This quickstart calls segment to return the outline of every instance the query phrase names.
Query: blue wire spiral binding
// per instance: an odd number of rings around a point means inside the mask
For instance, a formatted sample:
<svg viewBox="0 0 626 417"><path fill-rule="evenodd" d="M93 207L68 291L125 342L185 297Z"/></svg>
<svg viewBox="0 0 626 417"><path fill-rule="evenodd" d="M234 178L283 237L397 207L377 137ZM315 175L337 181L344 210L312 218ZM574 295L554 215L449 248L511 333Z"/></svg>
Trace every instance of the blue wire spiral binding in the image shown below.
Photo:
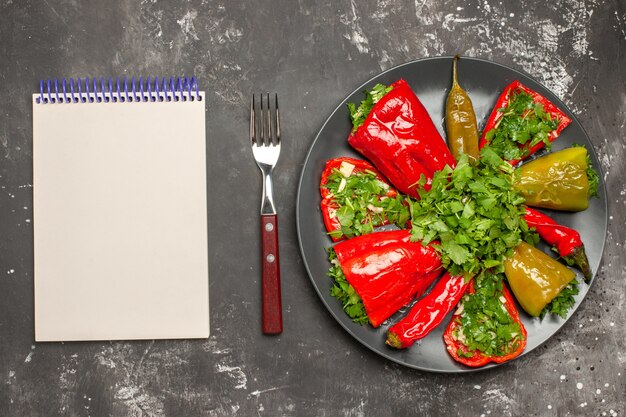
<svg viewBox="0 0 626 417"><path fill-rule="evenodd" d="M67 82L66 78L63 78L62 83L63 95L65 104L66 103L68 103L67 93L66 86Z"/></svg>
<svg viewBox="0 0 626 417"><path fill-rule="evenodd" d="M49 102L53 102L53 100L51 94L51 81L49 80L47 80L48 99Z"/></svg>
<svg viewBox="0 0 626 417"><path fill-rule="evenodd" d="M127 101L131 101L129 94L128 87L128 80L126 76L124 79L124 84L125 100Z"/></svg>
<svg viewBox="0 0 626 417"><path fill-rule="evenodd" d="M81 80L79 77L77 80L78 91L78 95L81 102L84 103L87 101L82 93L82 87Z"/></svg>
<svg viewBox="0 0 626 417"><path fill-rule="evenodd" d="M126 102L201 101L202 97L199 92L199 86L196 77L149 77L145 79L140 76L138 80L133 76L129 82L128 77L114 79L109 77L108 82L103 78L70 78L39 80L39 92L35 100L37 104L54 104Z"/></svg>
<svg viewBox="0 0 626 417"><path fill-rule="evenodd" d="M78 101L75 95L74 88L74 82L73 78L70 78L69 82L70 84L70 94L72 102L76 103Z"/></svg>

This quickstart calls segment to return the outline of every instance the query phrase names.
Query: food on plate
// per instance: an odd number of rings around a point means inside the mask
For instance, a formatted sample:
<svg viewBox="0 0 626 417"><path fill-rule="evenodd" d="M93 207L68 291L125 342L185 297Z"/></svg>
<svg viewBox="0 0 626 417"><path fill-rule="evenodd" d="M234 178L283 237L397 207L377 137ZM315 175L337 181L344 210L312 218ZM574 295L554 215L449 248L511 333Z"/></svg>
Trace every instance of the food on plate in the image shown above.
<svg viewBox="0 0 626 417"><path fill-rule="evenodd" d="M324 223L327 231L333 242L371 232L376 227L392 223L401 228L405 228L410 216L404 197L395 190L369 162L347 157L340 157L327 161L320 181L320 191L322 198L320 206Z"/></svg>
<svg viewBox="0 0 626 417"><path fill-rule="evenodd" d="M524 219L529 227L534 228L538 235L556 251L568 264L577 266L582 272L586 282L589 283L592 276L587 256L579 233L575 230L566 226L559 224L548 216L534 209L527 207Z"/></svg>
<svg viewBox="0 0 626 417"><path fill-rule="evenodd" d="M457 62L460 56L456 55L453 61L453 83L446 101L446 110L445 121L448 145L455 159L458 160L461 153L467 154L470 158L475 160L479 157L478 138L478 132L475 113L471 100L466 91L462 89L458 82L457 71Z"/></svg>
<svg viewBox="0 0 626 417"><path fill-rule="evenodd" d="M587 209L590 195L594 194L594 190L590 186L588 175L589 169L587 151L585 147L572 147L556 152L550 153L524 164L517 169L519 175L515 183L516 190L524 196L527 205L535 207L566 211L581 211Z"/></svg>
<svg viewBox="0 0 626 417"><path fill-rule="evenodd" d="M455 160L432 121L427 111L406 82L400 79L387 88L377 86L373 88L386 93L376 95L377 100L371 106L362 104L357 108L351 105L350 109L354 127L358 125L349 135L348 142L351 146L367 158L399 191L417 199L420 179L425 178L424 188L428 189L433 175L447 165L453 167ZM365 101L370 102L371 93L368 93ZM355 118L363 123L354 123Z"/></svg>
<svg viewBox="0 0 626 417"><path fill-rule="evenodd" d="M513 187L512 182L514 174L514 169L487 146L481 152L481 156L475 165L469 164L469 156L462 154L455 168L447 167L435 174L430 191L420 190L420 200L410 201L412 232L413 238L427 243L435 239L439 240L440 244L436 246L441 255L444 268L454 275L473 276L486 269L496 268L501 271L504 259L509 256L528 230L527 226L521 217L525 214L524 200Z"/></svg>
<svg viewBox="0 0 626 417"><path fill-rule="evenodd" d="M453 310L461 298L470 282L460 275L454 277L447 271L435 284L431 290L414 304L408 314L388 329L387 335L386 344L392 347L399 349L407 348L420 339L424 337L440 324L448 313Z"/></svg>
<svg viewBox="0 0 626 417"><path fill-rule="evenodd" d="M393 89L393 86L388 86L381 84L377 84L370 90L364 90L365 98L358 107L353 103L348 103L347 106L349 110L351 121L353 125L351 132L354 133L359 127L363 125L375 104L385 95Z"/></svg>
<svg viewBox="0 0 626 417"><path fill-rule="evenodd" d="M487 145L491 146L501 157L513 165L526 158L545 146L549 151L551 143L572 120L543 96L516 80L509 84L502 92L484 128L480 143L481 148Z"/></svg>
<svg viewBox="0 0 626 417"><path fill-rule="evenodd" d="M486 272L476 279L472 280L467 290L444 333L443 338L448 352L453 359L469 367L479 367L491 362L502 363L519 356L525 348L527 340L527 332L521 321L512 297L503 281L502 275Z"/></svg>
<svg viewBox="0 0 626 417"><path fill-rule="evenodd" d="M576 301L574 297L579 293L580 290L578 281L575 277L566 287L562 289L556 297L549 303L544 308L539 315L539 319L543 319L548 314L561 317L562 319L566 319L569 312L574 305Z"/></svg>
<svg viewBox="0 0 626 417"><path fill-rule="evenodd" d="M520 319L513 296L530 316L543 318L548 313L566 318L580 289L574 271L533 246L542 238L569 264L580 268L588 284L592 273L579 233L529 206L574 211L587 209L589 196L598 195L598 178L585 147L574 147L542 156L517 168L513 166L543 147L547 148L571 120L544 97L516 81L508 85L499 98L479 142L471 99L458 83L456 56L453 62L453 84L446 103L446 127L450 152L421 103L403 79L388 86L376 84L359 105L348 104L353 126L347 142L370 161L344 157L327 161L320 184L322 214L329 236L336 244L329 252L331 267L328 274L334 281L330 294L341 302L344 310L353 321L378 327L400 309L414 302L407 314L387 330L386 345L402 350L426 336L455 310L443 336L447 352L458 362L471 367L504 362L520 355L526 347L527 332ZM376 231L377 227L392 223L401 230Z"/></svg>
<svg viewBox="0 0 626 417"><path fill-rule="evenodd" d="M441 264L438 253L431 247L412 241L408 230L395 230L374 233L360 236L337 243L333 249L334 254L330 256L333 266L329 272L335 283L331 290L331 295L339 300L350 317L360 323L369 322L373 327L377 327L384 321L415 297L422 295L425 291L441 273Z"/></svg>
<svg viewBox="0 0 626 417"><path fill-rule="evenodd" d="M530 315L536 317L540 315L542 311L576 276L574 272L542 251L522 241L515 250L514 254L505 261L504 268L507 280L517 300L525 311Z"/></svg>

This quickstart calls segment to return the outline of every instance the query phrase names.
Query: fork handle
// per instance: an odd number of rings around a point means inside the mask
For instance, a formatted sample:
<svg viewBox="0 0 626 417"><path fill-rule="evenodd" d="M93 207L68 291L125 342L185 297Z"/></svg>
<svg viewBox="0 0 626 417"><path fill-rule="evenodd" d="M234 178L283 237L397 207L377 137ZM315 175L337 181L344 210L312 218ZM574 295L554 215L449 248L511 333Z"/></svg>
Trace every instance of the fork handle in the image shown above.
<svg viewBox="0 0 626 417"><path fill-rule="evenodd" d="M261 216L262 250L262 308L263 312L262 325L263 334L280 334L282 331L282 308L281 297L280 274L277 215L275 214L270 214Z"/></svg>

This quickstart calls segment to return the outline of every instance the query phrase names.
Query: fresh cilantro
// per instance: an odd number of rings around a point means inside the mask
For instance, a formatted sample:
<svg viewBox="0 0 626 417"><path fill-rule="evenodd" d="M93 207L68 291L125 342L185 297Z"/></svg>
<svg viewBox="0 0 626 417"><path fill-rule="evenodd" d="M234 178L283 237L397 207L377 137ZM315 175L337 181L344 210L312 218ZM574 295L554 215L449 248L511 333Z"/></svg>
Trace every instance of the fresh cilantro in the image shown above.
<svg viewBox="0 0 626 417"><path fill-rule="evenodd" d="M345 312L356 323L361 324L365 324L369 322L364 306L360 297L346 279L337 259L335 251L332 248L328 249L330 262L332 266L326 274L333 279L334 283L330 290L330 295L340 301Z"/></svg>
<svg viewBox="0 0 626 417"><path fill-rule="evenodd" d="M561 318L565 319L569 310L574 306L575 302L574 296L576 296L579 292L579 283L575 278L542 310L539 316L542 320L548 313L560 316Z"/></svg>
<svg viewBox="0 0 626 417"><path fill-rule="evenodd" d="M364 92L366 96L365 98L358 107L353 103L348 103L347 105L350 112L350 116L353 126L353 132L359 127L364 124L365 120L371 111L374 105L385 95L392 90L393 86L386 86L382 84L377 84L370 90L365 90Z"/></svg>
<svg viewBox="0 0 626 417"><path fill-rule="evenodd" d="M461 314L459 332L464 333L460 338L471 353L477 350L489 356L502 356L508 354L517 349L523 337L519 323L515 322L504 305L502 292L503 284L503 274L495 274L485 270L475 278L475 294L466 294L462 300L463 310Z"/></svg>
<svg viewBox="0 0 626 417"><path fill-rule="evenodd" d="M487 269L492 269L496 272L503 272L503 260L512 254L513 248L525 237L529 236L529 229L523 218L525 211L523 204L525 200L513 188L513 168L487 146L481 152L481 158L472 166L466 154L461 156L454 170L447 166L440 171L434 174L430 190L419 190L420 200L410 200L412 241L421 241L425 245L437 240L432 246L440 252L443 265L452 275L462 274L468 277L475 275Z"/></svg>
<svg viewBox="0 0 626 417"><path fill-rule="evenodd" d="M408 207L405 203L405 198L396 192L390 193L390 186L379 179L373 171L364 171L354 172L348 177L344 177L337 168L328 176L328 181L325 186L333 196L333 202L336 207L335 214L342 228L330 232L331 237L344 237L349 238L373 232L374 228L389 223L394 224L400 228L405 228L410 216Z"/></svg>
<svg viewBox="0 0 626 417"><path fill-rule="evenodd" d="M589 157L587 154L587 175L589 183L589 197L595 197L599 198L599 194L598 190L599 184L599 178L598 174L592 165Z"/></svg>
<svg viewBox="0 0 626 417"><path fill-rule="evenodd" d="M486 133L485 138L496 153L506 160L515 160L520 159L527 155L530 148L542 141L545 145L546 149L550 151L551 143L549 139L549 134L558 127L559 121L544 109L543 105L534 101L532 96L521 89L517 89L510 92L508 104L502 108L498 109L502 114L495 127Z"/></svg>
<svg viewBox="0 0 626 417"><path fill-rule="evenodd" d="M459 357L470 358L474 356L474 353L472 352L464 352L463 350L459 349L457 350L457 354Z"/></svg>
<svg viewBox="0 0 626 417"><path fill-rule="evenodd" d="M597 171L593 167L588 151L586 157L587 167L586 172L589 184L589 191L588 193L589 197L599 197L598 187L599 185L599 177ZM572 147L583 147L585 146L574 143Z"/></svg>

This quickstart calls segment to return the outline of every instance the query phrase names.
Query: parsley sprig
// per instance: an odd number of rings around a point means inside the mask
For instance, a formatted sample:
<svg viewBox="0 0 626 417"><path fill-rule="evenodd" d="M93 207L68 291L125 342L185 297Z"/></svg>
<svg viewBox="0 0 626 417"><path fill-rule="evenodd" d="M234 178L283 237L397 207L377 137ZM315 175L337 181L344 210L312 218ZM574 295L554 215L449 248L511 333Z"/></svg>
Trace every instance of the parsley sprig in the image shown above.
<svg viewBox="0 0 626 417"><path fill-rule="evenodd" d="M385 95L391 91L393 87L381 84L377 84L370 90L364 90L365 98L358 107L353 103L348 103L347 105L350 113L350 117L353 125L353 132L359 127L364 124L365 120L371 111L374 105Z"/></svg>
<svg viewBox="0 0 626 417"><path fill-rule="evenodd" d="M587 167L586 172L589 184L589 191L588 193L589 197L599 197L598 187L599 185L599 177L597 172L594 168L592 164L591 159L588 151L586 157ZM584 147L584 145L580 145L575 143L574 142L573 147Z"/></svg>
<svg viewBox="0 0 626 417"><path fill-rule="evenodd" d="M331 247L328 250L331 267L326 274L334 280L334 284L331 288L330 295L340 301L343 308L347 315L356 323L361 324L365 324L369 322L363 303L360 297L352 286L346 279L338 260L335 252Z"/></svg>
<svg viewBox="0 0 626 417"><path fill-rule="evenodd" d="M379 180L376 174L371 171L362 171L346 177L336 168L328 177L326 187L333 196L333 201L337 207L335 214L342 227L329 233L333 237L344 237L349 238L372 232L375 228L388 222L394 224L400 228L405 228L410 216L408 207L405 203L405 197L399 194L389 195L390 186Z"/></svg>
<svg viewBox="0 0 626 417"><path fill-rule="evenodd" d="M576 296L579 292L579 282L575 279L573 279L541 312L539 316L542 320L548 313L555 315L557 315L564 319L566 318L569 310L574 306L575 302L574 296Z"/></svg>
<svg viewBox="0 0 626 417"><path fill-rule="evenodd" d="M532 96L521 89L510 91L509 100L506 107L498 109L503 114L494 128L486 133L485 138L496 153L506 160L517 160L527 155L529 148L541 142L545 144L546 149L550 151L551 143L549 139L549 133L558 128L559 120L552 117L550 113L545 110L543 105L534 101ZM521 149L519 145L525 145Z"/></svg>
<svg viewBox="0 0 626 417"><path fill-rule="evenodd" d="M456 335L470 351L478 350L488 356L502 356L508 354L516 349L523 336L519 323L515 322L504 306L502 291L503 285L503 275L486 271L475 278L475 293L465 295L462 301L463 311L459 319L461 324Z"/></svg>
<svg viewBox="0 0 626 417"><path fill-rule="evenodd" d="M452 275L462 274L469 277L489 269L496 273L503 271L503 262L529 230L522 217L524 213L524 198L513 189L513 168L487 146L481 152L481 158L472 166L466 154L460 157L455 169L446 167L434 175L430 191L420 190L420 200L410 202L412 229L412 239L427 244L437 239L440 243L433 246L440 252L443 265Z"/></svg>

